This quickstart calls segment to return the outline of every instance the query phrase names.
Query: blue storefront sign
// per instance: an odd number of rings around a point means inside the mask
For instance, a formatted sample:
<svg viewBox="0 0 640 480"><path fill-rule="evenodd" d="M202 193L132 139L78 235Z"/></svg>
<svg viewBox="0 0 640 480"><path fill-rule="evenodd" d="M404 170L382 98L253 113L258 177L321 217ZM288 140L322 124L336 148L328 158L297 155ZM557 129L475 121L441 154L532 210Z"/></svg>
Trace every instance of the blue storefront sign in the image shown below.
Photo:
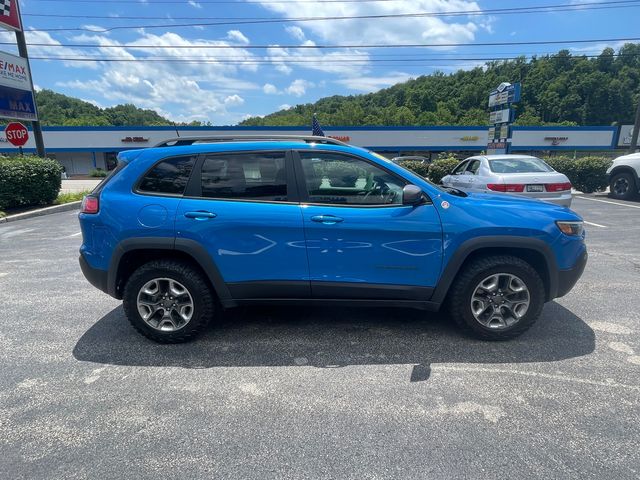
<svg viewBox="0 0 640 480"><path fill-rule="evenodd" d="M33 93L29 91L16 89L0 85L0 117L32 121L37 121L37 115Z"/></svg>

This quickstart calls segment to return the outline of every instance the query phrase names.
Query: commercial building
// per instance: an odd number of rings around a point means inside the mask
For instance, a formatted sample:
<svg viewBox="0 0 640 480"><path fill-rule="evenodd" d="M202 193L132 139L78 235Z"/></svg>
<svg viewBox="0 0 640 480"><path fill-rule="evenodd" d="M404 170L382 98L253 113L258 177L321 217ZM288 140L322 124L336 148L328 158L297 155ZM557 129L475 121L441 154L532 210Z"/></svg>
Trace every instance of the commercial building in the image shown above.
<svg viewBox="0 0 640 480"><path fill-rule="evenodd" d="M44 136L47 152L64 166L68 175L87 174L91 169L98 168L109 170L115 166L118 153L125 150L150 147L166 139L181 136L271 134L278 135L310 135L310 128L303 127L79 127L44 127ZM324 128L325 134L351 144L365 147L388 156L407 154L424 154L428 156L441 152L457 152L461 154L476 154L486 149L488 133L488 127L328 127ZM513 127L512 152L592 151L612 152L623 146L629 127L597 126L593 127ZM0 133L0 153L14 153L18 151L6 142L6 138ZM24 148L25 152L36 153L32 137Z"/></svg>

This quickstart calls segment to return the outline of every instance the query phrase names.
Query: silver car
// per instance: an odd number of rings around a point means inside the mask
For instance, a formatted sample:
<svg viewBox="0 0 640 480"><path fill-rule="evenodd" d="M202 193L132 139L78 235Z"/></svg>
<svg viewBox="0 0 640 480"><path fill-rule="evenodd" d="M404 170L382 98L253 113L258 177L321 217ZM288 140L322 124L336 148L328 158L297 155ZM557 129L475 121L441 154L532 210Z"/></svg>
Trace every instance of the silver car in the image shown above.
<svg viewBox="0 0 640 480"><path fill-rule="evenodd" d="M572 201L571 184L568 178L563 174L556 171L542 160L536 157L523 155L482 155L468 158L463 161L448 175L442 179L442 184L447 187L453 187L465 192L488 193L502 193L518 195L538 199L559 205L570 207Z"/></svg>

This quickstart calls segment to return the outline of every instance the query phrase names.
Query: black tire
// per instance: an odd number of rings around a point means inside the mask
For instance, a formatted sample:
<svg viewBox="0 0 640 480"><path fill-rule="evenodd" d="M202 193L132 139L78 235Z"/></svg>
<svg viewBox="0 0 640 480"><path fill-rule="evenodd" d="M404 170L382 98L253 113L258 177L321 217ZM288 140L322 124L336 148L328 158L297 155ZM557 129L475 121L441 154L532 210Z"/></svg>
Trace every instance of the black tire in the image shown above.
<svg viewBox="0 0 640 480"><path fill-rule="evenodd" d="M463 331L483 340L507 340L520 335L532 326L541 314L545 299L545 290L543 282L536 270L528 263L517 257L505 255L476 259L466 266L457 276L448 294L447 305L450 316ZM521 279L529 291L529 308L522 318L514 324L499 330L487 327L474 317L471 307L471 301L474 291L481 281L492 274L504 273L514 275Z"/></svg>
<svg viewBox="0 0 640 480"><path fill-rule="evenodd" d="M128 280L124 288L123 303L125 313L132 326L140 333L148 338L160 343L182 343L194 339L206 326L216 313L217 307L212 291L207 280L201 272L186 263L173 260L156 260L143 265L136 270ZM179 329L169 332L158 330L147 324L138 311L137 302L138 294L144 285L155 278L169 278L177 281L187 289L193 301L193 312L190 320Z"/></svg>
<svg viewBox="0 0 640 480"><path fill-rule="evenodd" d="M638 194L638 188L632 174L623 172L616 174L611 178L610 185L610 196L615 199L624 200L631 200Z"/></svg>

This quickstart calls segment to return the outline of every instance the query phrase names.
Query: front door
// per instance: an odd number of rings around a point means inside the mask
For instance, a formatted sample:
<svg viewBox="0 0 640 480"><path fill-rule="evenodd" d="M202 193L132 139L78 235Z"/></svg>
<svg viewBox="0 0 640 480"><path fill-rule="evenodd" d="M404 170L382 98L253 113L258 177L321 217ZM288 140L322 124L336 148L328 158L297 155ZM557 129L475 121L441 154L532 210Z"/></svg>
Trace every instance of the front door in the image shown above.
<svg viewBox="0 0 640 480"><path fill-rule="evenodd" d="M205 154L199 161L185 198L180 202L176 218L176 238L194 240L205 247L233 297L237 299L268 298L300 298L309 296L308 266L305 248L302 218L298 202L290 153L267 151Z"/></svg>
<svg viewBox="0 0 640 480"><path fill-rule="evenodd" d="M296 168L301 196L312 296L322 298L342 298L427 300L437 281L441 267L442 233L438 212L429 202L419 206L402 205L402 190L407 181L375 164L372 160L339 153L305 150L297 152Z"/></svg>

